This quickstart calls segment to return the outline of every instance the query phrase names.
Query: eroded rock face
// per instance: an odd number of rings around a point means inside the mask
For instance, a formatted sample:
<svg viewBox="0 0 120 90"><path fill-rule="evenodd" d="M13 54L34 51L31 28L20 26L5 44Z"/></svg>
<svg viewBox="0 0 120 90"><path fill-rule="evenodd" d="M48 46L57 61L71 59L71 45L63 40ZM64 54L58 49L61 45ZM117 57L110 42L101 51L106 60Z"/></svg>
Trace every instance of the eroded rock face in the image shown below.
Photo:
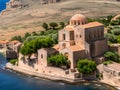
<svg viewBox="0 0 120 90"><path fill-rule="evenodd" d="M62 1L60 0L40 0L40 3L43 4L54 3Z"/></svg>
<svg viewBox="0 0 120 90"><path fill-rule="evenodd" d="M9 0L11 1L7 3L7 9L9 9L20 8L25 7L29 5L25 4L20 0Z"/></svg>

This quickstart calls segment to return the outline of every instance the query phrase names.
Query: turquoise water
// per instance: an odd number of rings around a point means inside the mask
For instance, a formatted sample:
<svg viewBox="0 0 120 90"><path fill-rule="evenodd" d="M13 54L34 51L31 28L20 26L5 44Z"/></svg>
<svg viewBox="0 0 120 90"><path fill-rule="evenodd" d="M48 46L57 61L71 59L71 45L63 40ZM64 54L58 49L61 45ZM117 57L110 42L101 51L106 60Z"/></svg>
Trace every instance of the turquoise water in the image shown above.
<svg viewBox="0 0 120 90"><path fill-rule="evenodd" d="M5 56L0 55L0 67L1 65L0 70L0 90L111 90L105 87L107 86L103 85L93 85L95 84L85 85L82 84L78 85L71 85L59 82L55 82L47 80L40 79L36 79L32 77L24 76L10 71L3 69L2 69L6 62L6 61L4 57Z"/></svg>
<svg viewBox="0 0 120 90"><path fill-rule="evenodd" d="M6 2L11 1L9 0L0 0L0 12L5 9L6 9Z"/></svg>

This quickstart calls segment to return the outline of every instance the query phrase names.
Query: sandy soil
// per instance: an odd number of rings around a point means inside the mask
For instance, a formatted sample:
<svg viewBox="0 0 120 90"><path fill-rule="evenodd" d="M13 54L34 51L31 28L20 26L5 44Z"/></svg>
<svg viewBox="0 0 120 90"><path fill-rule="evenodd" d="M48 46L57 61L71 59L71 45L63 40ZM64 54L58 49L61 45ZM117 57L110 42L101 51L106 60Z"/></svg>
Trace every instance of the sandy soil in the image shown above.
<svg viewBox="0 0 120 90"><path fill-rule="evenodd" d="M25 8L8 11L4 13L2 14L4 15L0 15L0 39L9 39L13 36L26 34L24 33L29 32L44 30L41 27L41 26L43 22L47 22L56 21L56 22L65 21L67 22L70 18L73 15L77 13L81 13L85 15L87 17L94 17L92 18L98 17L110 15L115 15L119 13L120 13L120 9L119 11L120 6L120 2L118 2L115 0L79 0L66 0L62 2L54 4L44 5L40 5L40 4L39 0L21 0L29 4L29 7L25 7Z"/></svg>

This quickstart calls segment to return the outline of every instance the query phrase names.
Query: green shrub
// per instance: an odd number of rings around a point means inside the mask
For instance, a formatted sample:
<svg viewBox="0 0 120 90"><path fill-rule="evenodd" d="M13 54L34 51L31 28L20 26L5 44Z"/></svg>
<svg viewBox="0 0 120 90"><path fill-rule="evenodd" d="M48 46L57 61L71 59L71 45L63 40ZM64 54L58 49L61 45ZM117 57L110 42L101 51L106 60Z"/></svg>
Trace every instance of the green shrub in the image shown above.
<svg viewBox="0 0 120 90"><path fill-rule="evenodd" d="M93 73L96 69L96 63L94 61L85 59L81 59L83 60L79 60L77 63L77 67L78 71L84 73L85 74L89 74Z"/></svg>
<svg viewBox="0 0 120 90"><path fill-rule="evenodd" d="M60 54L52 56L51 55L48 59L48 63L53 65L54 66L58 67L63 66L68 66L68 60L64 55Z"/></svg>
<svg viewBox="0 0 120 90"><path fill-rule="evenodd" d="M109 51L105 53L104 56L107 61L109 60L112 61L120 63L120 57L118 53L116 52L111 52Z"/></svg>
<svg viewBox="0 0 120 90"><path fill-rule="evenodd" d="M111 64L113 62L110 60L106 61L104 61L103 64L106 65Z"/></svg>
<svg viewBox="0 0 120 90"><path fill-rule="evenodd" d="M9 62L14 65L19 61L16 59L11 59Z"/></svg>

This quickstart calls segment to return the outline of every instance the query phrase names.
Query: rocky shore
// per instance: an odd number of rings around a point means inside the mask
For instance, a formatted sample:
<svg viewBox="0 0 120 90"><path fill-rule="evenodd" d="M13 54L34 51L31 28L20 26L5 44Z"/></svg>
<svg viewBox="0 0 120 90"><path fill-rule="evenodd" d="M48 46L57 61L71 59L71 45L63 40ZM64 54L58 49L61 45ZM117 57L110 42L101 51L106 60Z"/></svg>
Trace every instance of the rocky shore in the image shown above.
<svg viewBox="0 0 120 90"><path fill-rule="evenodd" d="M106 85L106 87L110 88L112 90L119 90L119 87L115 87L110 85L106 83L104 83L97 81L89 81L78 79L77 80L73 79L66 78L62 77L53 76L40 73L32 71L32 72L21 68L17 66L15 66L9 63L7 63L5 67L6 69L11 70L14 72L19 73L24 75L33 77L38 79L42 79L40 78L45 79L58 82L62 82L67 83L73 85L77 85L85 83L86 84L92 83L98 85L96 84L100 85L98 84L102 85Z"/></svg>

